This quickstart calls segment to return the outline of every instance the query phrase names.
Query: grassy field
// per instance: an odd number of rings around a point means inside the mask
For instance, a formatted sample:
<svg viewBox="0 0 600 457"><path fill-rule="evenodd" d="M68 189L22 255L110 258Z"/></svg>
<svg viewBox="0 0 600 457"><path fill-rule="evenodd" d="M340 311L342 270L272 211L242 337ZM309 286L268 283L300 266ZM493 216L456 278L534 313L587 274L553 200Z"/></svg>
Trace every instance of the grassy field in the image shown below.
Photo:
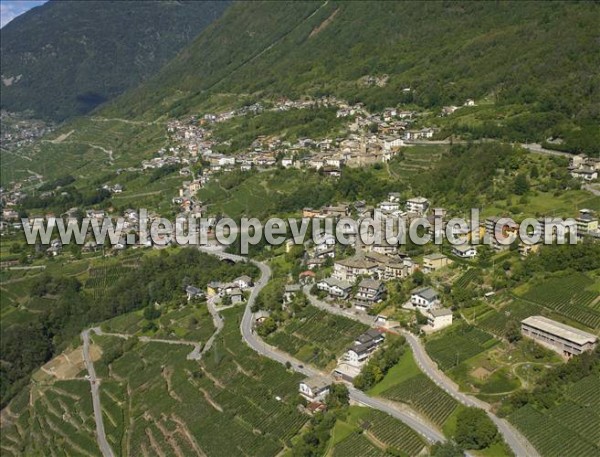
<svg viewBox="0 0 600 457"><path fill-rule="evenodd" d="M411 351L406 351L401 357L397 364L390 369L382 381L375 385L368 393L371 395L380 395L387 390L400 383L420 373L419 369L415 362Z"/></svg>

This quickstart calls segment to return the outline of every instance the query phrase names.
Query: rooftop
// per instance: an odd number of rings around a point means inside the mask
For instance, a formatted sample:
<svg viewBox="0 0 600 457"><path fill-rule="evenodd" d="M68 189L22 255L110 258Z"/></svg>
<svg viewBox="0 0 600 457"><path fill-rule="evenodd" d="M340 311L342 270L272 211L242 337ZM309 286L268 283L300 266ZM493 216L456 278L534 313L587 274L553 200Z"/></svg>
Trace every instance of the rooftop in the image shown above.
<svg viewBox="0 0 600 457"><path fill-rule="evenodd" d="M359 288L377 289L382 285L382 282L378 280L368 279L363 279L359 284Z"/></svg>
<svg viewBox="0 0 600 457"><path fill-rule="evenodd" d="M352 286L352 284L346 281L340 280L331 277L323 280L325 282L330 286L336 286L342 289L350 289Z"/></svg>
<svg viewBox="0 0 600 457"><path fill-rule="evenodd" d="M327 388L330 384L330 382L324 378L323 378L319 376L315 376L308 378L301 382L303 383L309 387L312 391L318 391Z"/></svg>
<svg viewBox="0 0 600 457"><path fill-rule="evenodd" d="M425 260L439 260L447 258L448 257L440 253L433 253L431 254L426 255L422 258Z"/></svg>
<svg viewBox="0 0 600 457"><path fill-rule="evenodd" d="M594 343L598 340L595 335L558 322L552 320L542 316L530 316L522 321L523 324L536 328L543 331L560 337L580 345L588 343Z"/></svg>
<svg viewBox="0 0 600 457"><path fill-rule="evenodd" d="M428 300L430 300L434 299L438 297L438 293L433 288L429 287L425 287L425 288L418 289L412 292L413 295L417 295L424 298Z"/></svg>
<svg viewBox="0 0 600 457"><path fill-rule="evenodd" d="M377 267L376 263L363 258L352 257L350 258L344 259L336 261L335 263L346 267L355 268L360 268L369 269Z"/></svg>
<svg viewBox="0 0 600 457"><path fill-rule="evenodd" d="M429 314L433 315L431 316L434 317L440 317L445 316L452 315L452 311L450 309L446 308L442 308L440 309L434 309L429 311Z"/></svg>

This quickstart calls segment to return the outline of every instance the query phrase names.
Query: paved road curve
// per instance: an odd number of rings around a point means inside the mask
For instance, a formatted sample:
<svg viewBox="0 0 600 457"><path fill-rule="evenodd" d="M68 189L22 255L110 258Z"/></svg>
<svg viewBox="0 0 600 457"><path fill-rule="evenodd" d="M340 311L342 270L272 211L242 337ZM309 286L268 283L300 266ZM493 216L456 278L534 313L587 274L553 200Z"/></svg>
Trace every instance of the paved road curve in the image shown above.
<svg viewBox="0 0 600 457"><path fill-rule="evenodd" d="M83 353L84 361L88 374L91 386L91 390L93 405L94 416L96 425L96 432L98 445L104 457L114 457L113 451L106 438L102 414L99 392L100 381L97 379L93 363L91 359L89 351L90 341L90 328L81 332L81 337L83 341Z"/></svg>
<svg viewBox="0 0 600 457"><path fill-rule="evenodd" d="M301 373L306 376L320 376L333 381L332 376L313 367L266 343L253 332L252 323L253 322L251 309L259 293L268 282L271 276L270 267L264 263L251 260L261 271L261 276L256 282L245 309L240 328L243 340L254 350L260 354L284 365L289 363L294 371ZM349 397L356 402L384 412L401 421L413 429L431 443L445 441L443 434L435 427L403 405L389 403L383 400L371 397L349 385ZM201 248L202 251L225 259L237 261L247 261L244 257L234 255L222 252L217 248Z"/></svg>
<svg viewBox="0 0 600 457"><path fill-rule="evenodd" d="M537 452L524 436L505 420L498 417L491 412L490 404L460 392L458 386L439 369L436 364L429 356L425 350L419 338L404 329L399 331L404 336L412 349L415 360L422 371L435 383L458 401L465 405L485 410L491 420L495 423L505 440L517 457L540 457ZM323 310L350 318L372 326L376 326L373 317L364 314L356 313L329 304L310 294L310 289L305 286L304 291L311 304Z"/></svg>

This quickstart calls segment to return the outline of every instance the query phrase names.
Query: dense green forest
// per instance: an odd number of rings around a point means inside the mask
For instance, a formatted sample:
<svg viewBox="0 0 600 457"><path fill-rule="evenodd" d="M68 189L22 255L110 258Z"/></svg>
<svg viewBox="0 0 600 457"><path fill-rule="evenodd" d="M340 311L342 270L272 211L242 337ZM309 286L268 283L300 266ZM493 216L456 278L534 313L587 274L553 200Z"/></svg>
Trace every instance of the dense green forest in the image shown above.
<svg viewBox="0 0 600 457"><path fill-rule="evenodd" d="M243 2L233 5L212 28L201 36L152 80L115 103L107 112L133 116L182 113L206 102L207 98L223 93L268 96L338 95L352 102L363 101L370 110L402 103L434 108L449 104L461 104L468 98L487 98L499 107L511 108L519 117L512 130L535 130L551 128L568 119L582 122L599 116L599 79L596 70L600 64L598 54L593 51L600 8L594 3L476 2L380 2L276 2L252 3ZM361 77L389 75L388 83L382 87L365 85Z"/></svg>
<svg viewBox="0 0 600 457"><path fill-rule="evenodd" d="M88 112L97 106L133 87L154 74L207 26L222 14L230 3L226 1L150 1L142 2L98 1L89 0L78 2L51 1L20 16L1 29L2 78L3 78L1 107L10 111L31 110L35 116L58 121Z"/></svg>
<svg viewBox="0 0 600 457"><path fill-rule="evenodd" d="M191 248L173 251L164 250L158 255L147 255L139 264L139 268L126 270L101 297L93 297L76 278L44 274L35 279L30 289L30 299L39 301L49 298L48 306L37 315L33 321L13 325L3 330L1 349L3 363L0 367L0 390L2 407L26 384L30 373L66 347L87 326L156 303L166 303L172 301L185 302L185 287L191 284L203 289L210 280L231 280L243 274L256 275L255 266L245 263L232 265L224 263L213 257Z"/></svg>

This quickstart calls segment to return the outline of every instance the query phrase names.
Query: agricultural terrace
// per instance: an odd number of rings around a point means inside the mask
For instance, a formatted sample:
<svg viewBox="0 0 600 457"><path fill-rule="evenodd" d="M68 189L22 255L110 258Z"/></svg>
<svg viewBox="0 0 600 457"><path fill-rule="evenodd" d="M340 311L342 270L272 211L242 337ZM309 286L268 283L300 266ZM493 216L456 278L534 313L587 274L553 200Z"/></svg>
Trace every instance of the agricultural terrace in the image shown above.
<svg viewBox="0 0 600 457"><path fill-rule="evenodd" d="M494 307L488 307L477 316L476 323L478 327L498 337L505 338L509 330L509 322L518 322L530 316L540 314L542 310L541 306L530 302L519 299L510 299L505 302L501 303Z"/></svg>
<svg viewBox="0 0 600 457"><path fill-rule="evenodd" d="M387 455L385 451L378 447L363 434L358 431L352 433L340 443L334 447L332 454L333 457L384 457Z"/></svg>
<svg viewBox="0 0 600 457"><path fill-rule="evenodd" d="M128 418L128 429L121 439L122 454L199 455L231 456L239 454L275 456L283 449L287 440L296 435L308 418L296 409L296 393L300 376L292 375L277 363L260 357L242 343L238 329L242 310L233 308L222 312L225 319L225 327L209 353L200 362L185 360L190 346L167 345L160 343L136 343L110 364L110 384L102 399L110 398L103 407L109 439L115 442L119 439L119 416ZM104 337L101 344L106 345L109 337ZM123 401L123 392L127 392L127 401Z"/></svg>
<svg viewBox="0 0 600 457"><path fill-rule="evenodd" d="M583 273L574 272L569 274L549 277L530 285L520 286L515 290L515 294L527 301L540 305L560 314L578 323L594 329L600 329L600 291L598 281Z"/></svg>
<svg viewBox="0 0 600 457"><path fill-rule="evenodd" d="M369 394L408 404L414 409L435 424L441 427L457 408L458 402L440 388L421 372L416 363L411 351L406 351L401 357L397 364L390 369L382 380L370 390Z"/></svg>
<svg viewBox="0 0 600 457"><path fill-rule="evenodd" d="M448 370L459 365L466 360L479 354L489 349L498 343L498 340L494 339L492 335L477 328L465 325L460 325L443 332L442 336L437 336L427 341L425 347L428 353L442 370Z"/></svg>
<svg viewBox="0 0 600 457"><path fill-rule="evenodd" d="M530 402L520 407L518 402L512 403L518 407L507 417L537 448L543 456L555 457L567 455L600 455L600 395L600 379L597 372L597 356L591 355L591 365L578 366L577 358L571 361L571 377L567 374L569 370L565 369L562 376L554 376L544 390L540 389L532 393ZM588 366L588 375L570 383L570 380Z"/></svg>
<svg viewBox="0 0 600 457"><path fill-rule="evenodd" d="M329 443L329 449L333 449L333 455L340 455L344 452L349 452L345 455L364 455L353 449L354 445L363 453L378 455L391 455L414 456L418 455L426 449L426 444L417 433L400 421L382 412L364 407L350 406L344 415L339 416L333 429Z"/></svg>
<svg viewBox="0 0 600 457"><path fill-rule="evenodd" d="M479 270L475 268L470 268L464 273L454 282L453 287L460 289L463 289L470 285L470 284L477 276L481 274Z"/></svg>
<svg viewBox="0 0 600 457"><path fill-rule="evenodd" d="M11 425L3 426L1 443L2 455L10 456L31 455L40 455L61 456L76 455L92 457L98 455L99 451L96 443L95 426L89 382L81 379L59 381L49 384L36 384L31 387L31 400L29 400L27 391L23 391L9 406Z"/></svg>
<svg viewBox="0 0 600 457"><path fill-rule="evenodd" d="M345 317L331 314L310 305L307 305L293 317L273 333L266 338L267 342L303 361L322 368L326 367L336 360L359 335L367 330L368 326Z"/></svg>
<svg viewBox="0 0 600 457"><path fill-rule="evenodd" d="M406 403L422 414L433 423L441 427L456 409L458 405L457 401L439 387L424 374L419 373L388 389L382 393L382 396L391 400Z"/></svg>

